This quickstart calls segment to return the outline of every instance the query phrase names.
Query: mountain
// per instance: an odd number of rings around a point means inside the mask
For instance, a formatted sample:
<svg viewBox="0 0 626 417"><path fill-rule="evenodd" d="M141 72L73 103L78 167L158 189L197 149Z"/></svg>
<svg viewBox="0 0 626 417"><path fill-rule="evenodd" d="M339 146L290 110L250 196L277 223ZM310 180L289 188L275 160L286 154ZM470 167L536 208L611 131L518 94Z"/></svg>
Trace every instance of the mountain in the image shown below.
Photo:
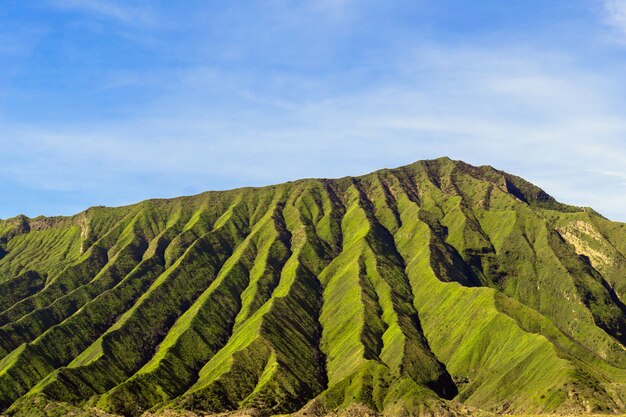
<svg viewBox="0 0 626 417"><path fill-rule="evenodd" d="M626 225L609 221L591 209L566 206L523 179L486 166L476 167L443 157L357 177L301 180L273 186L204 193L197 196L148 201L121 208L94 207L72 217L18 217L0 222L0 413L18 416L98 415L191 415L241 409L256 416L291 413L301 416L346 415L461 415L481 413L609 413L626 411Z"/></svg>

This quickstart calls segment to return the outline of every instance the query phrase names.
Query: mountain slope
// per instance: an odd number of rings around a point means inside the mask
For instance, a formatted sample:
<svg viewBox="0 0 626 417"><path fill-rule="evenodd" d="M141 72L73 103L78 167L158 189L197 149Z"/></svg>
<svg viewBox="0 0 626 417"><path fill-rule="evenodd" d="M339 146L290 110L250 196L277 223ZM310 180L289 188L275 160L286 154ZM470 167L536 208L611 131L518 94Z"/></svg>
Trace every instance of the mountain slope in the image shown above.
<svg viewBox="0 0 626 417"><path fill-rule="evenodd" d="M96 207L71 217L29 219L23 216L0 222L0 409L11 415L28 415L43 407L92 407L128 416L174 409L207 412L254 408L273 414L297 412L318 415L360 407L391 415L428 413L458 415L467 407L507 413L577 413L626 411L626 225L608 221L591 210L563 205L525 180L488 167L477 167L443 158L358 177L333 180L303 180L261 188L249 188L164 200L152 200L121 208Z"/></svg>

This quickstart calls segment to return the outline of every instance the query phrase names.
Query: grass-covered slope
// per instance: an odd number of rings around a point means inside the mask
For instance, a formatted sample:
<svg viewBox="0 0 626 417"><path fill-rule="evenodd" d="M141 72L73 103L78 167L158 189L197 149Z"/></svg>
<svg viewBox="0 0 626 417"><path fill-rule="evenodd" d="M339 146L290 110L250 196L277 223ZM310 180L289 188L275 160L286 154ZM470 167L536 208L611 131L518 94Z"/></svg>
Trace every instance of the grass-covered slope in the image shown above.
<svg viewBox="0 0 626 417"><path fill-rule="evenodd" d="M358 177L333 180L304 180L261 188L250 188L165 200L153 200L122 208L95 207L72 217L30 219L22 216L0 222L0 410L9 415L51 415L66 412L135 415L176 411L205 413L254 408L272 414L318 415L367 412L394 415L440 414L458 415L468 409L513 413L626 412L626 225L609 221L592 210L562 205L540 189L522 179L488 167L476 167L443 158Z"/></svg>

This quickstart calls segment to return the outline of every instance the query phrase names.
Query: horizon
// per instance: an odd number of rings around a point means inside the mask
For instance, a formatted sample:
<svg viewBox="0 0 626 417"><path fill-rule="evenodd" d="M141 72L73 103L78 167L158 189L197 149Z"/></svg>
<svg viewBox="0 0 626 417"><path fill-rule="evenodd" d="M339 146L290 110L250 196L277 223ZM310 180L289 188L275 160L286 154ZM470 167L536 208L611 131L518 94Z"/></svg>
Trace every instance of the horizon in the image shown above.
<svg viewBox="0 0 626 417"><path fill-rule="evenodd" d="M361 175L386 167L397 167L443 155L474 165L489 165L533 183L562 203L592 208L611 220L626 222L626 86L622 81L626 60L626 0L579 0L549 4L539 1L489 1L473 4L456 0L443 3L433 1L359 2L352 0L327 0L294 4L281 0L240 4L172 3L161 1L42 0L30 3L11 1L0 12L0 122L3 163L0 170L0 218L72 215L95 205L122 206L153 198L170 198L244 187L256 187L307 178L332 178Z"/></svg>

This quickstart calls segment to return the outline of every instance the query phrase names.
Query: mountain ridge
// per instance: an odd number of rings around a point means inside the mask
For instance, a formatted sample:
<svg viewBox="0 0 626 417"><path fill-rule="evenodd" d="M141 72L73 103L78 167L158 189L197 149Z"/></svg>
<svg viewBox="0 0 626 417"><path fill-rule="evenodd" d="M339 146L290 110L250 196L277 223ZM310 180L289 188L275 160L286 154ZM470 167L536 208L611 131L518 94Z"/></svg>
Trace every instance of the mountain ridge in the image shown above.
<svg viewBox="0 0 626 417"><path fill-rule="evenodd" d="M553 197L540 188L520 177L495 168L490 165L482 165L476 166L466 163L461 160L455 160L445 156L428 160L419 160L409 164L400 166L393 168L382 168L365 174L354 176L346 176L333 178L327 177L310 177L291 180L280 183L258 186L245 186L222 190L213 190L205 191L195 194L164 198L151 198L134 203L117 206L111 206L97 205L89 207L83 211L72 215L58 215L48 216L43 214L32 217L22 214L4 219L0 218L0 222L16 221L23 219L28 221L39 220L49 220L53 221L71 218L78 216L89 211L101 208L116 209L135 206L139 204L153 202L153 203L166 202L182 198L190 198L199 197L207 194L242 191L263 190L286 184L292 184L310 181L340 181L352 178L361 178L370 175L377 174L400 169L424 162L431 162L444 161L462 165L467 168L490 170L509 178L513 178L535 188L537 193L543 194L547 198L553 201L557 201ZM577 206L559 203L561 205L576 210L594 210L590 207ZM599 213L594 211L594 214L604 217Z"/></svg>
<svg viewBox="0 0 626 417"><path fill-rule="evenodd" d="M626 397L626 257L626 231L623 224L611 222L590 209L564 205L530 182L487 166L475 167L446 157L355 177L298 180L282 184L215 191L171 199L154 199L116 208L93 207L73 216L27 218L22 216L0 221L0 408L10 415L34 415L46 407L81 410L91 407L126 416L182 410L198 413L252 408L267 413L349 414L354 407L389 415L463 415L467 409L512 413L549 412L565 413L624 412Z"/></svg>

